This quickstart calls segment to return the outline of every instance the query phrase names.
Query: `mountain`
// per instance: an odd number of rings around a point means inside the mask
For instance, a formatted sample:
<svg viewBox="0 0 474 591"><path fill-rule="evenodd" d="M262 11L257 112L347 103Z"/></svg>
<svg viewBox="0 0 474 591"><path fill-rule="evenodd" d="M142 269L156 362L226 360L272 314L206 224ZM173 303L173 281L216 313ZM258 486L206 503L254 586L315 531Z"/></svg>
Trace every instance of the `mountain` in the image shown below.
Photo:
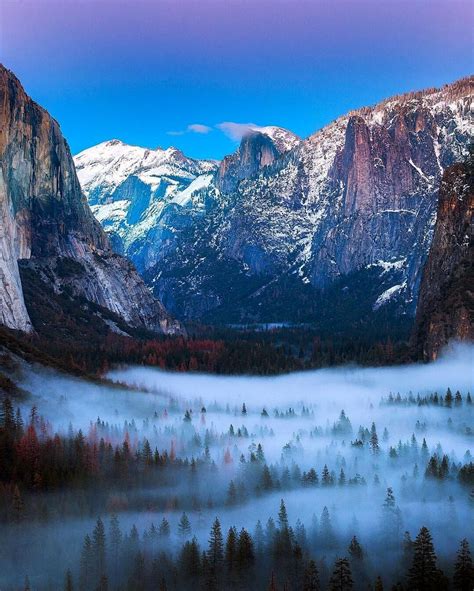
<svg viewBox="0 0 474 591"><path fill-rule="evenodd" d="M457 164L447 169L443 176L439 194L437 218L433 239L421 284L413 341L420 357L431 360L436 358L441 348L452 339L474 341L474 229L473 225L474 207L474 153L466 162Z"/></svg>
<svg viewBox="0 0 474 591"><path fill-rule="evenodd" d="M150 207L126 226L122 221L125 214L116 210L115 192L137 182L141 170L134 171L108 196L108 203L94 210L103 227L114 236L119 231L121 240L117 247L131 258L163 303L180 318L229 323L266 322L314 322L333 328L336 320L342 325L364 326L375 318L414 316L421 274L431 242L435 220L440 179L445 169L465 157L472 134L471 113L474 79L470 77L443 87L396 96L371 107L351 111L303 141L287 131L272 127L251 129L236 152L198 176L183 190L184 199L153 193ZM110 174L97 183L87 184L90 170L79 162L84 153L76 157L80 180L91 203L109 182ZM127 193L127 214L141 199L141 191ZM153 206L161 211L158 218L149 214Z"/></svg>
<svg viewBox="0 0 474 591"><path fill-rule="evenodd" d="M106 234L94 217L81 190L70 151L56 121L27 95L16 77L4 67L0 67L0 323L12 328L27 331L33 330L25 294L31 293L31 307L35 306L43 288L50 293L50 299L57 296L74 301L74 306L79 309L87 302L95 304L95 314L101 317L101 309L105 311L106 321L112 329L119 330L114 324L113 317L129 326L167 333L181 330L179 325L153 297L130 262L113 252ZM33 293L24 282L34 278L39 280Z"/></svg>

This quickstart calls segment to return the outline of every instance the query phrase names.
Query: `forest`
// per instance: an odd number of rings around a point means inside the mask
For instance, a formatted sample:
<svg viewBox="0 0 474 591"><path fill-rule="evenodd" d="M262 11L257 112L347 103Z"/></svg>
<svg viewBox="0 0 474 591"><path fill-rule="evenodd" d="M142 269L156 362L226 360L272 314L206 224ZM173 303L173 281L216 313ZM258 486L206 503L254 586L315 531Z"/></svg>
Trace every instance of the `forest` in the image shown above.
<svg viewBox="0 0 474 591"><path fill-rule="evenodd" d="M3 532L0 553L1 590L208 590L312 591L473 589L474 463L472 455L474 408L470 386L470 348L427 366L328 369L266 378L212 376L134 367L111 370L103 383L69 377L55 370L39 370L19 362L9 370L19 387L2 400L0 415L0 517Z"/></svg>

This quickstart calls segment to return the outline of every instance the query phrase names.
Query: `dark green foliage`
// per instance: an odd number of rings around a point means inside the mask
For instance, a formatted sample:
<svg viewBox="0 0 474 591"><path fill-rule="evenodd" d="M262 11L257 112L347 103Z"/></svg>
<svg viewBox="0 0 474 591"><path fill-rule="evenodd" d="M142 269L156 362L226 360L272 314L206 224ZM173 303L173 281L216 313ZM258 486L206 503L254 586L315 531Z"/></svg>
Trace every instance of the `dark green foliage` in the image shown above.
<svg viewBox="0 0 474 591"><path fill-rule="evenodd" d="M464 539L460 542L460 547L455 561L453 578L454 588L457 591L471 591L474 587L474 568L468 541Z"/></svg>
<svg viewBox="0 0 474 591"><path fill-rule="evenodd" d="M350 591L353 587L353 583L351 570L349 562L346 558L338 558L335 563L333 572L330 579L329 584L329 591Z"/></svg>
<svg viewBox="0 0 474 591"><path fill-rule="evenodd" d="M303 591L320 591L320 586L319 573L316 564L314 560L310 560L307 565L304 572L303 581Z"/></svg>
<svg viewBox="0 0 474 591"><path fill-rule="evenodd" d="M422 527L413 544L413 562L408 574L409 588L418 591L439 591L440 585L442 579L442 575L438 569L436 562L437 560L430 532L426 527Z"/></svg>

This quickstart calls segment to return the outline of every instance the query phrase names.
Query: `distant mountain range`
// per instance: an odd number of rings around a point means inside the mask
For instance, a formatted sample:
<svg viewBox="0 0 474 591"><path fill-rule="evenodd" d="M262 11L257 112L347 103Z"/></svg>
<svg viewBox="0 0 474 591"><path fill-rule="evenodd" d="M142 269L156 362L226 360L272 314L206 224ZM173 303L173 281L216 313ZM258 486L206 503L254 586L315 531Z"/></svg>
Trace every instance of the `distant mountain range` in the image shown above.
<svg viewBox="0 0 474 591"><path fill-rule="evenodd" d="M431 244L436 218L439 185L445 169L466 158L473 135L472 104L474 81L473 76L439 88L405 94L344 115L306 139L278 127L255 128L244 137L237 151L220 162L192 160L174 148L150 150L112 140L86 150L74 158L78 176L93 212L109 236L114 249L131 260L164 305L180 319L225 323L277 322L311 322L329 330L345 330L346 326L363 328L379 318L394 320L414 317L423 267Z"/></svg>

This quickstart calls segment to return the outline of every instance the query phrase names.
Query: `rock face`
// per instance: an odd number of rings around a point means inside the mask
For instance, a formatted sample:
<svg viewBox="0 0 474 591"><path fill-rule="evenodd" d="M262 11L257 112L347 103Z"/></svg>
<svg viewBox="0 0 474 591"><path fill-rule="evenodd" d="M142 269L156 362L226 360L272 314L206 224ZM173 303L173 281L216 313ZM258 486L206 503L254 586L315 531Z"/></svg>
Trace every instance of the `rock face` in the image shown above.
<svg viewBox="0 0 474 591"><path fill-rule="evenodd" d="M265 128L256 128L244 136L236 153L225 157L221 163L216 178L216 184L219 190L224 193L231 193L236 190L242 180L254 177L276 161L278 157L295 147L300 141L297 136L284 129L269 126Z"/></svg>
<svg viewBox="0 0 474 591"><path fill-rule="evenodd" d="M0 322L14 329L31 330L31 325L24 302L18 267L18 260L28 259L58 291L67 286L75 295L83 297L113 311L131 325L166 332L179 330L179 326L152 296L131 264L111 250L107 236L93 216L81 189L70 152L58 125L47 112L30 99L15 76L0 65L0 212L2 224L0 231ZM59 261L72 261L72 266L76 269L74 281L57 271Z"/></svg>
<svg viewBox="0 0 474 591"><path fill-rule="evenodd" d="M446 170L443 176L440 189L437 218L433 239L428 259L423 273L413 339L413 343L420 357L429 360L435 359L441 348L451 340L474 340L474 158L472 154L467 162L454 165Z"/></svg>
<svg viewBox="0 0 474 591"><path fill-rule="evenodd" d="M216 171L197 177L185 191L186 199L167 204L158 225L146 213L124 230L125 251L166 306L180 317L228 322L313 320L324 312L316 306L319 291L340 284L339 292L332 291L334 302L354 292L354 273L360 289L365 276L367 304L376 311L391 306L397 314L414 315L422 270L431 242L436 215L439 182L445 169L465 157L473 134L472 115L473 77L443 87L394 97L377 105L345 115L303 141L280 128L258 128L245 137L236 153L224 159ZM105 206L95 212L105 229L115 232L117 227L125 228ZM78 173L91 202L100 184L85 185L89 175L87 166ZM130 206L141 199L139 192L129 192ZM189 190L195 182L199 188L196 192Z"/></svg>

